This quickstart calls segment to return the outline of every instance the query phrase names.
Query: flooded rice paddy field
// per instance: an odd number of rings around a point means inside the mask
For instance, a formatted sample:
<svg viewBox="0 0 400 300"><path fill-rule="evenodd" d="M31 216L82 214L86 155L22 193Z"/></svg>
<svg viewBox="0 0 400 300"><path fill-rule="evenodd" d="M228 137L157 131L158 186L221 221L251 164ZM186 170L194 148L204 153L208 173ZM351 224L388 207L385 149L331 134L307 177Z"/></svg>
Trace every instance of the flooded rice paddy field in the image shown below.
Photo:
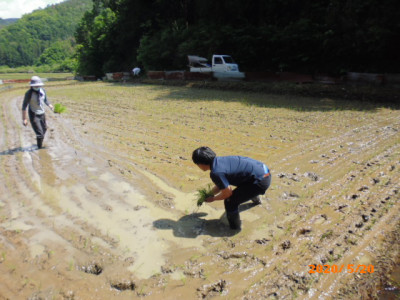
<svg viewBox="0 0 400 300"><path fill-rule="evenodd" d="M357 102L350 103L324 98L309 98L149 85L57 82L46 85L49 101L67 106L67 112L60 114L47 113L48 130L43 149L37 150L32 128L22 126L20 109L26 85L19 85L0 91L0 299L255 299L365 299L377 297L399 256L400 200L400 110L395 106ZM244 155L266 162L272 173L272 184L259 205L245 204L241 205L242 232L228 230L222 200L196 208L195 191L210 183L209 176L191 162L191 152L203 144L209 146L219 155Z"/></svg>

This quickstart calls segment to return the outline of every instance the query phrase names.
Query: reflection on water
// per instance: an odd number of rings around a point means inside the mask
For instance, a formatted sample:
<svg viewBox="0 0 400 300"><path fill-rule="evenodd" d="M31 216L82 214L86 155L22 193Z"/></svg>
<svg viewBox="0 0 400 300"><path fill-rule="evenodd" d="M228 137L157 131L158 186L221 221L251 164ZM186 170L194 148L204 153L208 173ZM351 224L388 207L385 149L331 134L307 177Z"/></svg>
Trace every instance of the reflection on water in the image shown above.
<svg viewBox="0 0 400 300"><path fill-rule="evenodd" d="M38 147L35 145L31 145L33 146L25 147L19 147L7 150L0 152L0 155L4 156L5 155L15 155L16 153L23 152L32 152L38 150Z"/></svg>

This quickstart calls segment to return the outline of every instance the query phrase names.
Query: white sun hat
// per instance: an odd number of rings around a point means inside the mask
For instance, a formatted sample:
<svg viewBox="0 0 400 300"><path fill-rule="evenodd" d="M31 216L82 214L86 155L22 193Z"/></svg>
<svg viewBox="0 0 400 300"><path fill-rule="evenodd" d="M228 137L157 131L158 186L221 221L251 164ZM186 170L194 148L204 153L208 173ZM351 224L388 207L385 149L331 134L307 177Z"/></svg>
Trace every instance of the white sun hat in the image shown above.
<svg viewBox="0 0 400 300"><path fill-rule="evenodd" d="M31 78L30 85L31 87L35 87L44 86L44 85L40 77L38 76L34 76Z"/></svg>

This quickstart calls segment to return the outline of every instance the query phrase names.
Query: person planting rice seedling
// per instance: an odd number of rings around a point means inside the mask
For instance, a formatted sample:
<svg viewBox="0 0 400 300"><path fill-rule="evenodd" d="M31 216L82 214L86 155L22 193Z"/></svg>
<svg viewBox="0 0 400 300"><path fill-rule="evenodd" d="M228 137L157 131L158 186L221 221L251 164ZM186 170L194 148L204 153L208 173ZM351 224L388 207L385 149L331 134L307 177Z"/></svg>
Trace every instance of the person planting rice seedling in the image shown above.
<svg viewBox="0 0 400 300"><path fill-rule="evenodd" d="M208 147L200 147L193 151L192 156L193 161L202 171L210 171L210 177L215 185L211 190L208 197L205 198L203 202L213 202L219 200L224 200L224 204L228 221L231 229L237 230L241 230L241 222L239 214L239 205L247 201L252 200L256 205L261 203L259 195L265 194L271 183L271 175L267 166L261 162L247 157L239 156L216 156L215 152ZM205 197L206 191L200 192L203 198ZM232 190L231 186L237 186ZM199 201L202 200L199 196Z"/></svg>
<svg viewBox="0 0 400 300"><path fill-rule="evenodd" d="M43 142L47 128L44 105L45 104L53 110L54 109L52 105L48 100L45 90L41 87L45 86L39 76L32 76L30 83L30 88L25 94L24 100L22 106L22 113L23 125L27 126L28 123L27 118L27 109L29 105L29 116L30 122L35 133L37 138L37 145L39 149L43 147Z"/></svg>

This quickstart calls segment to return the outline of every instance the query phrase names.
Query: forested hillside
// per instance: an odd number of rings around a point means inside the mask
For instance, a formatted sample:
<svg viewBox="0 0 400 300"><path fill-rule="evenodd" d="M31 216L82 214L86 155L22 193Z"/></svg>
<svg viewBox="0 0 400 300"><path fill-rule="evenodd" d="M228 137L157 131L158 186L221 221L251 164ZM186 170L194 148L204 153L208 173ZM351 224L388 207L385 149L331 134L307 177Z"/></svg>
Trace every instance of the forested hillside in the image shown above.
<svg viewBox="0 0 400 300"><path fill-rule="evenodd" d="M75 43L74 35L77 25L85 12L91 9L92 5L92 0L68 0L59 4L49 6L45 9L37 10L24 16L16 22L0 29L0 65L5 65L12 67L31 65L38 63L43 64L51 64L57 62L67 63L70 56L74 53Z"/></svg>
<svg viewBox="0 0 400 300"><path fill-rule="evenodd" d="M93 10L85 14L76 35L79 45L79 73L84 74L94 74L99 76L108 71L130 70L134 66L138 64L146 69L184 69L187 63L186 55L191 54L209 57L214 53L231 54L244 71L298 71L311 73L324 72L337 74L348 71L371 72L400 72L400 62L398 55L400 48L400 13L398 0L323 0L319 1L299 0L127 0L94 0Z"/></svg>

